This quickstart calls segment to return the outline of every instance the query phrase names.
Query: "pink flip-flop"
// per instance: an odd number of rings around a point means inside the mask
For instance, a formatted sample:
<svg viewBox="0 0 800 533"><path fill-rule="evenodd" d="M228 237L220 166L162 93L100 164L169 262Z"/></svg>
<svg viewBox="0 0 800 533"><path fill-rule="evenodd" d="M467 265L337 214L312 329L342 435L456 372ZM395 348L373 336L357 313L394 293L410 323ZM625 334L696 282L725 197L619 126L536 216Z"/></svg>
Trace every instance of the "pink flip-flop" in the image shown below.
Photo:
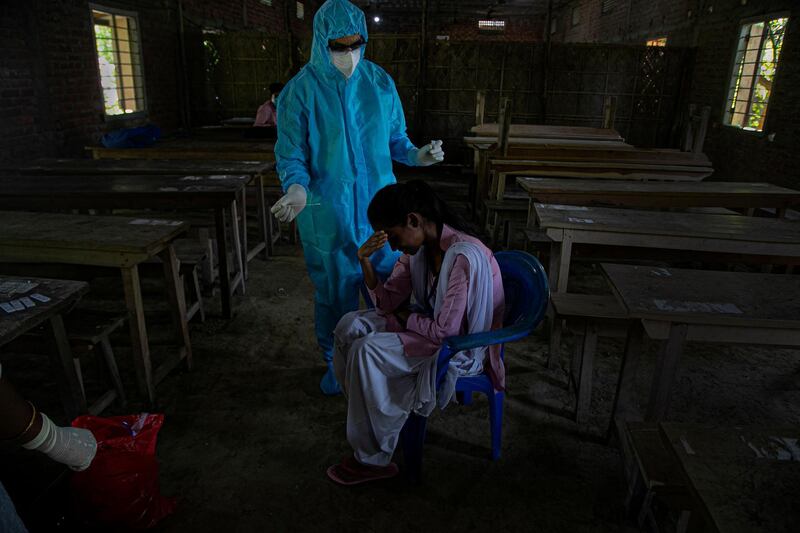
<svg viewBox="0 0 800 533"><path fill-rule="evenodd" d="M330 466L327 470L328 477L335 482L341 485L350 486L372 481L391 478L396 476L399 472L397 465L393 463L383 467L364 465L360 464L353 457L346 457L341 463Z"/></svg>

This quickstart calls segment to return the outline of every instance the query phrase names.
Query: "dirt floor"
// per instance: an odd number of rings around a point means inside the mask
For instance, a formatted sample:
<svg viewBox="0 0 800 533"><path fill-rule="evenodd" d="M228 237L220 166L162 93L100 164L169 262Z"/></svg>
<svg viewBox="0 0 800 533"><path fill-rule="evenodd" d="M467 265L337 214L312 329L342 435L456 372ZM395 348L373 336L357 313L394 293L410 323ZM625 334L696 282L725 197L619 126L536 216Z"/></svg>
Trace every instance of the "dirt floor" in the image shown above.
<svg viewBox="0 0 800 533"><path fill-rule="evenodd" d="M508 387L505 409L502 459L489 461L489 428L486 401L479 398L472 407L453 405L431 417L425 450L424 479L416 486L402 477L357 488L339 488L326 478L324 469L350 452L345 439L345 403L341 397L324 397L317 386L324 369L312 333L312 291L299 248L283 244L274 259L252 261L246 295L237 299L235 320L220 320L217 299L210 300L208 322L190 326L196 367L192 372L174 371L159 387L160 411L167 415L158 446L163 493L178 496L178 510L156 529L161 532L416 531L487 531L610 532L633 531L622 510L626 490L618 448L603 439L622 350L621 342L601 339L595 370L590 429L580 433L570 418L574 402L563 370L545 370L546 341L539 333L507 349ZM767 348L731 347L691 344L684 353L669 415L670 420L726 424L796 424L800 418L800 387L784 381L800 367L797 351ZM28 468L51 473L59 470L16 451L2 460L2 479L18 498L39 485L42 476L30 476ZM62 519L66 488L62 478L41 500L20 502L20 512L32 523ZM55 390L33 385L47 377L38 366L12 359L6 366L27 396L51 403L50 411L58 414L58 404L51 404ZM605 282L590 267L579 265L578 290L603 291ZM641 397L647 387L656 347L649 345L638 385ZM125 334L115 338L124 372L130 377ZM125 410L114 405L106 414L141 411L142 405L134 402ZM561 367L567 365L573 339L566 336ZM61 530L51 521L37 527L42 531ZM136 397L134 384L127 379L131 395Z"/></svg>

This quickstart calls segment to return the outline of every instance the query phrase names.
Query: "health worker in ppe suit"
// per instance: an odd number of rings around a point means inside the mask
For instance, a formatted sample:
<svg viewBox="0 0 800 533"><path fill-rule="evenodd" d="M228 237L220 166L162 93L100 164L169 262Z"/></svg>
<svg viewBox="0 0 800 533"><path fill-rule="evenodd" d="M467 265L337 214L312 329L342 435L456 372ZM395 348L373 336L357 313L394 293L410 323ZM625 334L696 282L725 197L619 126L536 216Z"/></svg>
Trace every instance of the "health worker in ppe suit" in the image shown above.
<svg viewBox="0 0 800 533"><path fill-rule="evenodd" d="M392 160L411 166L428 166L444 159L441 141L434 141L422 148L416 148L407 137L403 109L393 80L383 69L363 57L368 34L363 12L347 0L327 0L313 18L314 37L310 62L286 85L278 100L278 138L275 148L277 169L285 194L272 208L273 214L284 223L296 218L309 274L315 286L315 333L328 368L319 386L326 395L341 392L332 369L333 331L342 316L358 308L362 276L356 251L373 233L366 214L368 205L377 191L397 181L392 171ZM386 247L372 257L376 271L388 275L398 257Z"/></svg>

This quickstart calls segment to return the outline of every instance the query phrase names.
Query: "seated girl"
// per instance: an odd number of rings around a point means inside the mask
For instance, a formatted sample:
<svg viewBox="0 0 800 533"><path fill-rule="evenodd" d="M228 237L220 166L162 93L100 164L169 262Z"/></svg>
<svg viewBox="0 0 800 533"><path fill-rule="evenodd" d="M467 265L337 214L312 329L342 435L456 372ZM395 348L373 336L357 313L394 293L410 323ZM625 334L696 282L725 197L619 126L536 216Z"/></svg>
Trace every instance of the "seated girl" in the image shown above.
<svg viewBox="0 0 800 533"><path fill-rule="evenodd" d="M340 320L334 333L334 370L348 402L347 438L355 454L328 469L328 477L341 484L349 485L396 476L398 468L391 460L402 428L411 411L427 417L437 404L443 407L452 399L456 377L487 372L497 390L504 390L504 369L498 348L481 348L459 353L452 359L444 385L437 392L435 384L437 353L447 337L482 332L502 327L504 296L500 271L491 251L472 234L465 223L422 180L387 186L378 192L368 207L368 218L375 232L358 250L358 257L375 310L350 312ZM395 250L403 252L388 279L382 283L376 275L369 257L388 243Z"/></svg>

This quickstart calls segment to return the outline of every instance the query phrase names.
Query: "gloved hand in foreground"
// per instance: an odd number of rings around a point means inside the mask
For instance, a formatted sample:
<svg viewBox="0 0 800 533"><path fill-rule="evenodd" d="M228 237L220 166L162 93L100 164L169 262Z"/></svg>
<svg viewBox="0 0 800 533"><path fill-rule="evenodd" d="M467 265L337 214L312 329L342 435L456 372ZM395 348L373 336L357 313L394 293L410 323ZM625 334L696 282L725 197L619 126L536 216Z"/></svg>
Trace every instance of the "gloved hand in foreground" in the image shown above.
<svg viewBox="0 0 800 533"><path fill-rule="evenodd" d="M97 449L97 442L92 432L86 429L56 426L44 413L40 413L42 420L41 430L33 439L22 446L27 449L40 451L55 461L66 465L73 470L82 471L89 467L95 456Z"/></svg>
<svg viewBox="0 0 800 533"><path fill-rule="evenodd" d="M301 185L297 184L293 184L288 187L287 193L276 202L271 209L272 214L281 222L286 223L290 222L295 219L300 212L306 207L307 195L305 188Z"/></svg>
<svg viewBox="0 0 800 533"><path fill-rule="evenodd" d="M417 166L429 166L444 161L443 141L439 140L435 140L430 143L419 149L418 148L415 158Z"/></svg>

